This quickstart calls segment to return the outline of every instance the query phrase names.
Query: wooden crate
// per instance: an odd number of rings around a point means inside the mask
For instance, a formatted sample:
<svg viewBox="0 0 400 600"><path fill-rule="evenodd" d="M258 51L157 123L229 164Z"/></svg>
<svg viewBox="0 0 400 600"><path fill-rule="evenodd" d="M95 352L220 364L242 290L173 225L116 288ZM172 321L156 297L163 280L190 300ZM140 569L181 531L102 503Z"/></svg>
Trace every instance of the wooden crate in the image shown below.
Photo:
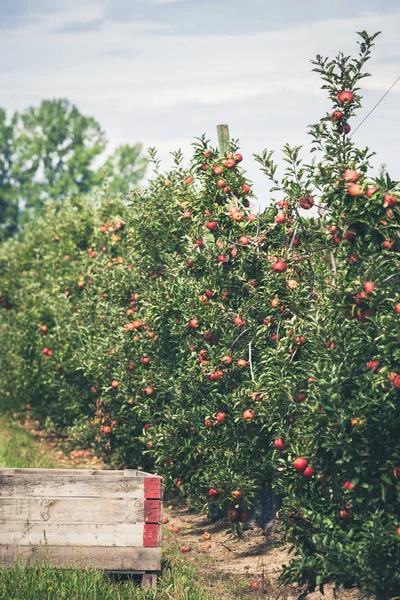
<svg viewBox="0 0 400 600"><path fill-rule="evenodd" d="M12 566L16 562L23 562L31 565L40 562L63 568L75 568L90 567L121 573L142 575L145 588L156 582L156 573L161 567L161 547L162 487L161 478L135 470L15 469L0 469L0 567Z"/></svg>

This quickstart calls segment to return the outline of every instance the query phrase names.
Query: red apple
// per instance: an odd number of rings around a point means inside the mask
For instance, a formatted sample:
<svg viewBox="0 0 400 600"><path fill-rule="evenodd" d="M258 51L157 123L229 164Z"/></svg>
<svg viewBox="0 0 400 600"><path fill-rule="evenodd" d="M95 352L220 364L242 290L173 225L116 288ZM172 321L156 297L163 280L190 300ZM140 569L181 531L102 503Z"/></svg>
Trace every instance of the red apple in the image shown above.
<svg viewBox="0 0 400 600"><path fill-rule="evenodd" d="M225 366L229 366L231 365L233 361L232 357L228 355L224 355L221 359L221 363Z"/></svg>
<svg viewBox="0 0 400 600"><path fill-rule="evenodd" d="M310 197L302 196L299 203L301 208L302 208L306 210L311 209L314 204L314 198L310 196L308 196Z"/></svg>
<svg viewBox="0 0 400 600"><path fill-rule="evenodd" d="M344 488L348 490L352 490L356 487L355 486L351 481L346 481L344 484Z"/></svg>
<svg viewBox="0 0 400 600"><path fill-rule="evenodd" d="M245 321L243 320L238 316L234 318L234 324L237 326L243 326L245 323Z"/></svg>
<svg viewBox="0 0 400 600"><path fill-rule="evenodd" d="M228 517L231 522L233 522L237 521L239 516L239 511L238 513L237 509L232 508L228 510Z"/></svg>
<svg viewBox="0 0 400 600"><path fill-rule="evenodd" d="M250 238L248 236L242 235L244 236L240 236L238 240L239 244L246 246L250 243Z"/></svg>
<svg viewBox="0 0 400 600"><path fill-rule="evenodd" d="M215 166L213 169L213 173L216 175L220 175L222 174L224 169L223 166Z"/></svg>
<svg viewBox="0 0 400 600"><path fill-rule="evenodd" d="M205 227L209 230L214 230L218 228L218 223L215 221L208 221L205 223Z"/></svg>
<svg viewBox="0 0 400 600"><path fill-rule="evenodd" d="M301 457L299 457L295 459L293 463L294 468L298 471L303 471L308 465L308 463L306 459Z"/></svg>
<svg viewBox="0 0 400 600"><path fill-rule="evenodd" d="M272 268L275 272L283 272L286 270L287 266L285 262L283 260L279 259L273 263Z"/></svg>
<svg viewBox="0 0 400 600"><path fill-rule="evenodd" d="M239 153L235 153L233 158L235 159L236 163L238 163L242 161L243 160L243 156Z"/></svg>
<svg viewBox="0 0 400 600"><path fill-rule="evenodd" d="M279 450L285 450L287 446L283 440L283 439L279 437L274 440L273 445Z"/></svg>
<svg viewBox="0 0 400 600"><path fill-rule="evenodd" d="M387 193L384 197L384 201L383 206L386 208L390 207L390 208L394 207L397 203L397 199L396 196L392 196L388 194Z"/></svg>
<svg viewBox="0 0 400 600"><path fill-rule="evenodd" d="M250 193L251 189L249 185L244 184L242 187L242 190L244 194Z"/></svg>
<svg viewBox="0 0 400 600"><path fill-rule="evenodd" d="M243 494L242 492L238 490L234 490L231 494L232 497L235 502L241 502L239 501L243 498Z"/></svg>
<svg viewBox="0 0 400 600"><path fill-rule="evenodd" d="M351 91L344 90L337 95L337 99L339 103L346 106L352 103L354 99L354 95Z"/></svg>
<svg viewBox="0 0 400 600"><path fill-rule="evenodd" d="M366 281L364 285L364 289L368 294L373 293L371 292L376 289L375 288L374 282L370 281Z"/></svg>
<svg viewBox="0 0 400 600"><path fill-rule="evenodd" d="M254 581L249 584L250 591L251 590L255 590L259 588L260 587L260 583L256 581Z"/></svg>
<svg viewBox="0 0 400 600"><path fill-rule="evenodd" d="M369 186L367 190L366 195L368 198L372 198L371 197L379 188L375 186Z"/></svg>
<svg viewBox="0 0 400 600"><path fill-rule="evenodd" d="M141 359L141 363L146 366L150 364L150 358L148 357L142 357Z"/></svg>
<svg viewBox="0 0 400 600"><path fill-rule="evenodd" d="M380 360L375 359L375 360L370 361L367 363L367 367L372 370L376 369L380 364Z"/></svg>
<svg viewBox="0 0 400 600"><path fill-rule="evenodd" d="M351 182L354 183L358 180L360 176L358 172L354 170L350 169L344 172L343 177L347 182Z"/></svg>
<svg viewBox="0 0 400 600"><path fill-rule="evenodd" d="M220 491L219 490L215 488L211 488L208 493L208 495L210 498L214 498L219 495Z"/></svg>
<svg viewBox="0 0 400 600"><path fill-rule="evenodd" d="M344 239L351 242L355 241L356 237L356 235L354 231L348 230L344 233L343 238Z"/></svg>
<svg viewBox="0 0 400 600"><path fill-rule="evenodd" d="M348 123L344 123L343 125L338 126L337 131L340 134L348 134L351 130L351 128L349 124Z"/></svg>
<svg viewBox="0 0 400 600"><path fill-rule="evenodd" d="M385 249L392 250L395 248L396 242L388 238L383 242L383 246Z"/></svg>
<svg viewBox="0 0 400 600"><path fill-rule="evenodd" d="M255 415L254 411L250 409L248 409L243 412L243 419L248 422L250 422L254 419Z"/></svg>
<svg viewBox="0 0 400 600"><path fill-rule="evenodd" d="M236 166L236 162L233 158L229 158L224 161L224 165L229 169L231 169L235 167Z"/></svg>
<svg viewBox="0 0 400 600"><path fill-rule="evenodd" d="M231 213L231 217L235 222L239 222L242 221L243 217L243 215L240 211L236 210Z"/></svg>
<svg viewBox="0 0 400 600"><path fill-rule="evenodd" d="M336 110L332 112L331 119L334 122L339 120L343 118L343 113L340 111Z"/></svg>
<svg viewBox="0 0 400 600"><path fill-rule="evenodd" d="M222 411L221 411L216 414L216 421L220 423L222 423L224 422L226 417L226 413Z"/></svg>
<svg viewBox="0 0 400 600"><path fill-rule="evenodd" d="M302 472L302 476L306 478L311 478L314 473L314 468L310 466L307 466Z"/></svg>
<svg viewBox="0 0 400 600"><path fill-rule="evenodd" d="M285 213L284 212L280 212L276 215L275 220L275 221L277 224L281 224L285 222L287 218Z"/></svg>
<svg viewBox="0 0 400 600"><path fill-rule="evenodd" d="M353 197L359 197L363 195L364 194L364 190L362 186L359 184L354 184L349 186L348 185L347 192L348 194Z"/></svg>
<svg viewBox="0 0 400 600"><path fill-rule="evenodd" d="M195 329L198 328L198 320L197 318L193 318L189 321L189 325L190 327Z"/></svg>

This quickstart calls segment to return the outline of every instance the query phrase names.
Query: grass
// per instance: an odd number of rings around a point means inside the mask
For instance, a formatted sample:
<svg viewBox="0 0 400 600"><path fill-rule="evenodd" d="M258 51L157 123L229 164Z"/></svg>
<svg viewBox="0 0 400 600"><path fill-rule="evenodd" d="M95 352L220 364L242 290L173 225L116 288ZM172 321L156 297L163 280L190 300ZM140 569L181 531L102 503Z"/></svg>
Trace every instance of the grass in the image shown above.
<svg viewBox="0 0 400 600"><path fill-rule="evenodd" d="M78 570L56 569L44 566L30 568L20 565L0 570L0 599L17 600L188 600L230 600L247 597L248 593L247 583L241 578L235 578L213 572L202 556L185 556L181 554L179 544L169 544L164 552L163 570L156 590L141 590L137 581L127 580L123 581L98 570ZM55 468L60 466L54 451L43 442L35 438L27 431L3 418L0 422L0 467L39 468Z"/></svg>

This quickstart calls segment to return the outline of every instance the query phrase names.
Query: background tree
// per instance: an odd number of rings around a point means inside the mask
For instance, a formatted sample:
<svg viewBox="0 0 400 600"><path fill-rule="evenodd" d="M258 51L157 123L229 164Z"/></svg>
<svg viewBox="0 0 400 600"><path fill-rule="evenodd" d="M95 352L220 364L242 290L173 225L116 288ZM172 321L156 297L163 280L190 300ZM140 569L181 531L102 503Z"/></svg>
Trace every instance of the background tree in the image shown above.
<svg viewBox="0 0 400 600"><path fill-rule="evenodd" d="M0 237L11 235L15 233L18 216L18 203L14 188L11 182L11 167L12 145L12 126L6 123L6 114L4 110L0 108Z"/></svg>
<svg viewBox="0 0 400 600"><path fill-rule="evenodd" d="M142 144L131 145L125 144L116 148L113 154L108 157L104 164L104 172L107 177L109 185L109 192L113 194L121 194L126 195L130 189L137 185L144 176L148 165L148 161L145 157L141 155L142 151Z"/></svg>
<svg viewBox="0 0 400 600"><path fill-rule="evenodd" d="M4 110L0 114L0 224L3 230L3 236L15 232L19 226L34 216L43 214L45 201L51 198L61 202L68 197L87 193L102 182L103 168L98 159L105 150L107 143L104 133L96 119L81 114L77 107L64 98L55 100L43 100L39 107L30 107L21 113L15 113L8 122ZM111 191L125 194L140 181L144 174L147 162L140 154L142 149L140 145L125 145L116 149L113 155L106 160L107 171L113 170L111 180Z"/></svg>

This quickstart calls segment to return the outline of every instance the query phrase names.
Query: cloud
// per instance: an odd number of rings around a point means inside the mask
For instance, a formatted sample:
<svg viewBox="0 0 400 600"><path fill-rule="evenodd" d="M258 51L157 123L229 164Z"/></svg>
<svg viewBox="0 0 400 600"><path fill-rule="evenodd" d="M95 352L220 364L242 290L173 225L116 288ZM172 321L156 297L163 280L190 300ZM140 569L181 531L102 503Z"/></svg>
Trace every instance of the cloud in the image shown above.
<svg viewBox="0 0 400 600"><path fill-rule="evenodd" d="M70 33L74 34L78 33L83 33L95 31L99 31L102 27L104 23L104 19L93 19L86 21L73 21L67 22L63 24L52 32L55 33Z"/></svg>
<svg viewBox="0 0 400 600"><path fill-rule="evenodd" d="M2 0L0 3L0 28L16 28L28 22L28 23L41 18L45 15L62 11L63 4L58 0L34 0L33 2L30 0Z"/></svg>
<svg viewBox="0 0 400 600"><path fill-rule="evenodd" d="M154 4L158 5L159 4L176 4L181 3L188 2L188 0L152 0Z"/></svg>
<svg viewBox="0 0 400 600"><path fill-rule="evenodd" d="M255 179L261 202L266 203L266 181L250 157L265 146L278 150L287 142L309 146L305 127L331 109L316 74L311 72L310 60L317 53L333 56L340 50L353 54L357 51L355 31L363 29L370 31L383 30L367 68L373 77L361 81L365 107L353 124L353 130L398 76L398 36L400 13L396 5L388 16L385 12L389 4L383 0L382 9L367 13L371 4L366 0L364 13L353 16L353 8L343 9L339 16L325 16L326 9L316 10L314 0L302 0L302 21L294 24L289 13L285 24L281 24L282 8L269 12L269 22L264 21L259 0L247 0L246 10L252 13L245 26L241 27L244 4L238 12L236 0L225 2L207 0L155 5L153 0L85 0L70 0L61 11L49 13L39 22L25 22L18 31L10 30L0 37L0 51L3 58L2 86L0 90L0 104L10 111L39 103L41 98L68 97L82 112L98 119L111 141L121 143L142 141L145 147L159 145L161 157L168 163L170 151L182 146L187 156L193 137L205 132L215 141L215 125L228 121L233 138L240 138L251 178ZM376 158L396 170L400 161L400 152L393 123L398 119L399 83L355 135L362 145L369 145L387 160ZM183 33L186 25L195 26L199 20L199 30ZM288 0L287 4L296 11L299 5ZM213 24L202 28L203 18ZM355 0L352 5L359 9L362 4ZM76 34L82 24L85 29Z"/></svg>

